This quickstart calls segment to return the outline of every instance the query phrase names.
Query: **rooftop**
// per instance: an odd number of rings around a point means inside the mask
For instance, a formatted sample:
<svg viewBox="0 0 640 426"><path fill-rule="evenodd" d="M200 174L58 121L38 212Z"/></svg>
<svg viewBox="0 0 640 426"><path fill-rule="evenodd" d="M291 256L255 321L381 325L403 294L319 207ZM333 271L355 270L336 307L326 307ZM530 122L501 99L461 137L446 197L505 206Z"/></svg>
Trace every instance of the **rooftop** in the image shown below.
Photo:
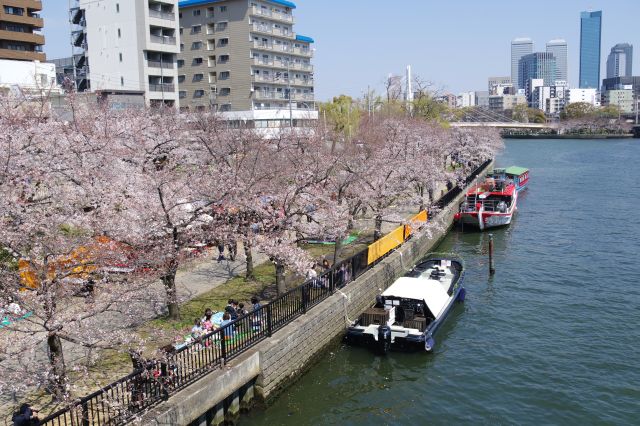
<svg viewBox="0 0 640 426"><path fill-rule="evenodd" d="M181 8L196 6L204 5L214 3L218 3L229 0L184 0L179 2L178 6ZM285 0L264 0L264 1L293 9L297 8L296 7L295 3Z"/></svg>

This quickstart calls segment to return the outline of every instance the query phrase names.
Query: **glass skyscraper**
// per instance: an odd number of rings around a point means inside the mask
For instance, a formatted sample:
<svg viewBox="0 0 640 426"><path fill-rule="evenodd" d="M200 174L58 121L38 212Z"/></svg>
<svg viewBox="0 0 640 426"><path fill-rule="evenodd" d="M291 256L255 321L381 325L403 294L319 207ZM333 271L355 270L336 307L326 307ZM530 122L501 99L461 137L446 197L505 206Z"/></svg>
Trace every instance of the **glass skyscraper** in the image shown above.
<svg viewBox="0 0 640 426"><path fill-rule="evenodd" d="M580 58L579 79L579 88L598 88L600 83L601 47L601 35L602 11L595 11L593 12L581 12Z"/></svg>
<svg viewBox="0 0 640 426"><path fill-rule="evenodd" d="M519 73L519 62L522 57L529 54L533 53L533 41L529 38L517 38L512 41L511 46L511 79L514 86L518 89L524 89L524 86L520 86L521 80Z"/></svg>
<svg viewBox="0 0 640 426"><path fill-rule="evenodd" d="M561 80L567 82L568 80L567 50L567 42L563 39L555 39L547 42L546 47L546 51L553 54L555 58L556 62L556 79Z"/></svg>
<svg viewBox="0 0 640 426"><path fill-rule="evenodd" d="M544 79L543 85L552 87L557 79L557 68L556 59L552 53L548 52L536 52L522 57L519 62L519 74L520 78L519 85L527 90L527 94L530 94L531 89L529 88L530 80L535 79Z"/></svg>

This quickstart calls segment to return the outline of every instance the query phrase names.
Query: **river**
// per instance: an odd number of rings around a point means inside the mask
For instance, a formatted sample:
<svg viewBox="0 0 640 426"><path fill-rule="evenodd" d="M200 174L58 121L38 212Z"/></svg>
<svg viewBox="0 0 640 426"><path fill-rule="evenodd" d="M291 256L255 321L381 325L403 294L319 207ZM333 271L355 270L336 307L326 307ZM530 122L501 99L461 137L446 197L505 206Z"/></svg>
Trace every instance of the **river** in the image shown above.
<svg viewBox="0 0 640 426"><path fill-rule="evenodd" d="M640 424L640 191L640 140L507 140L505 150L496 161L499 166L520 165L531 169L530 187L520 196L517 216L510 227L494 231L497 273L488 278L487 233L452 231L437 250L457 251L466 259L466 303L457 307L438 334L435 353L394 353L382 358L360 348L338 346L284 393L266 410L257 410L241 420L241 426L256 425L555 424Z"/></svg>

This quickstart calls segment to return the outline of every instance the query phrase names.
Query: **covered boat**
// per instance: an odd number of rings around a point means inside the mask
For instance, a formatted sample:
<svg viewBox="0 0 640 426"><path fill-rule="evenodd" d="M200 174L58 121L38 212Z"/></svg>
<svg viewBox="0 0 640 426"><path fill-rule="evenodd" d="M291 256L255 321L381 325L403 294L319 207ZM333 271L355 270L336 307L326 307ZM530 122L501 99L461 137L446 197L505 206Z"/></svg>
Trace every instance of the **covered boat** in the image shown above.
<svg viewBox="0 0 640 426"><path fill-rule="evenodd" d="M469 225L477 227L481 230L502 226L509 225L517 208L518 191L517 191L514 183L506 180L498 180L492 177L487 177L485 181L481 184L476 185L467 192L465 199L460 206L459 212L455 215L455 219L465 225Z"/></svg>
<svg viewBox="0 0 640 426"><path fill-rule="evenodd" d="M346 338L347 343L363 345L369 347L378 353L385 354L391 349L419 349L429 352L433 350L435 343L434 335L446 318L456 301L464 302L465 290L462 284L464 276L464 264L462 259L448 255L447 257L431 256L422 260L404 276L397 279L390 287L377 297L376 304L365 312L348 327Z"/></svg>
<svg viewBox="0 0 640 426"><path fill-rule="evenodd" d="M506 168L497 168L492 171L488 176L493 178L497 181L502 180L506 181L508 183L513 183L517 191L521 191L527 188L529 180L529 169L522 167L515 166L511 166Z"/></svg>

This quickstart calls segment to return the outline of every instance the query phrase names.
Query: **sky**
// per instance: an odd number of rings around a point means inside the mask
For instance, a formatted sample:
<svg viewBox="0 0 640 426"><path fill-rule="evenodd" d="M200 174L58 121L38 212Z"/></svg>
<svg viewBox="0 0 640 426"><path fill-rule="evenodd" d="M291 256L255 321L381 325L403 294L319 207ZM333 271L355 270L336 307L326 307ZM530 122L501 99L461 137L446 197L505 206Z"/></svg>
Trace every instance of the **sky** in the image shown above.
<svg viewBox="0 0 640 426"><path fill-rule="evenodd" d="M601 78L605 77L605 64L608 53L615 43L627 42L635 45L633 75L640 75L640 31L637 26L640 13L640 0L341 0L293 0L296 4L294 31L315 38L314 72L316 99L323 101L342 94L360 98L369 86L380 94L383 90L383 83L389 74L404 74L407 65L411 65L414 75L432 83L437 90L455 93L474 90L487 90L487 77L492 76L508 76L510 72L510 45L512 38L529 37L534 40L534 51L544 51L546 41L563 37L568 43L569 85L577 87L579 61L580 12L586 10L603 10L602 33ZM45 51L49 60L70 55L67 0L44 0L42 15L45 20Z"/></svg>

